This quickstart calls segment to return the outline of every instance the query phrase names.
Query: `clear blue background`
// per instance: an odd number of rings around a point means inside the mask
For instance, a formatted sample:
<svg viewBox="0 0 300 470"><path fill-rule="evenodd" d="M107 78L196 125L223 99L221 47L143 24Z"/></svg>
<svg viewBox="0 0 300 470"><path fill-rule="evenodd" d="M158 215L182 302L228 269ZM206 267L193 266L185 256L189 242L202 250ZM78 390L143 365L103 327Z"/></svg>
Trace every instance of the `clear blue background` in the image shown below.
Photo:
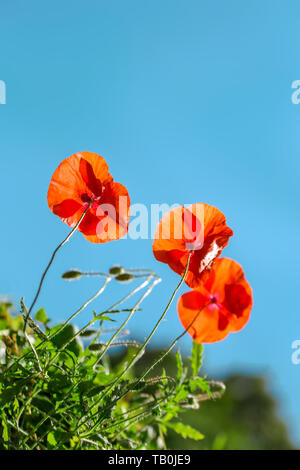
<svg viewBox="0 0 300 470"><path fill-rule="evenodd" d="M0 107L1 203L1 244L0 293L18 300L23 294L28 304L33 297L41 272L54 248L67 234L67 227L49 211L45 198L52 173L61 160L78 151L87 150L97 152L105 157L116 180L128 186L133 203L175 203L206 202L221 208L235 234L223 254L236 259L242 264L254 291L255 305L250 323L241 333L229 336L225 341L206 347L206 365L211 375L235 371L264 373L269 380L269 386L279 399L282 416L289 420L294 439L300 444L300 367L291 363L291 343L300 337L299 314L299 153L300 107L291 103L291 82L300 78L299 47L300 43L299 2L291 0L214 1L184 0L70 1L5 0L0 3L0 79L7 83L7 104ZM168 267L153 260L151 240L116 242L104 245L92 245L77 233L73 240L58 256L48 278L39 302L56 321L67 318L98 285L95 279L66 284L60 278L61 273L71 267L94 270L107 270L113 263L154 268L164 279L129 326L133 336L144 337L160 314L178 280ZM166 345L182 330L174 304L152 345ZM108 303L117 294L112 285L102 301ZM191 338L185 337L180 347L187 351L191 345ZM91 307L80 318L81 323L91 314ZM93 307L98 310L104 306L100 298Z"/></svg>

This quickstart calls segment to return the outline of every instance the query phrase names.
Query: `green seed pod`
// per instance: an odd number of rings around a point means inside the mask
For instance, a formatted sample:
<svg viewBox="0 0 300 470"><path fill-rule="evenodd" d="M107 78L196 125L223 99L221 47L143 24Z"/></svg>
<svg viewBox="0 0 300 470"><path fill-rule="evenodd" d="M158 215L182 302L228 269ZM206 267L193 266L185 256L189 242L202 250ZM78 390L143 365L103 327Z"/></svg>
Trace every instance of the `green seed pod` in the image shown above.
<svg viewBox="0 0 300 470"><path fill-rule="evenodd" d="M114 276L116 276L124 272L124 268L121 266L117 265L112 267L109 269L109 274L110 274Z"/></svg>
<svg viewBox="0 0 300 470"><path fill-rule="evenodd" d="M72 280L78 278L82 276L82 273L79 271L75 270L71 270L69 271L64 273L62 276L63 279Z"/></svg>
<svg viewBox="0 0 300 470"><path fill-rule="evenodd" d="M121 282L129 282L134 279L134 276L132 274L128 273L123 273L118 275L114 278L118 281Z"/></svg>

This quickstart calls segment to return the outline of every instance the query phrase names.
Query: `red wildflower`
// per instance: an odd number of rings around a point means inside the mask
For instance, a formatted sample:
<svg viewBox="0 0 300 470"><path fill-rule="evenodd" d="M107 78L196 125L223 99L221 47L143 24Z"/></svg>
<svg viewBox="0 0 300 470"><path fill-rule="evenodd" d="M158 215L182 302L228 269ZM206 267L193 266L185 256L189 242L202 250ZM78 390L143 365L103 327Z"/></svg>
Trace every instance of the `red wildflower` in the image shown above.
<svg viewBox="0 0 300 470"><path fill-rule="evenodd" d="M188 332L197 343L211 343L222 340L231 332L235 332L240 330L245 326L249 319L251 309L253 304L251 287L246 280L241 266L236 262L230 259L224 258L220 258L215 261L208 278L195 289L184 294L180 298L178 304L178 312L181 323Z"/></svg>
<svg viewBox="0 0 300 470"><path fill-rule="evenodd" d="M192 287L196 287L203 278L203 275L208 272L215 258L221 254L222 250L228 243L229 237L233 235L232 231L226 224L226 220L223 214L219 210L214 207L204 203L192 204L188 209L182 206L169 211L162 218L159 224L154 238L153 247L153 251L154 255L157 260L168 264L170 268L180 275L184 273L187 263L189 253L191 252L189 267L185 279L188 286Z"/></svg>
<svg viewBox="0 0 300 470"><path fill-rule="evenodd" d="M87 207L89 208L78 228L89 241L96 243L100 243L121 238L126 234L128 230L130 201L127 190L122 184L114 182L104 158L94 153L88 152L81 152L73 155L62 161L52 176L48 192L48 204L51 211L71 227L76 226Z"/></svg>

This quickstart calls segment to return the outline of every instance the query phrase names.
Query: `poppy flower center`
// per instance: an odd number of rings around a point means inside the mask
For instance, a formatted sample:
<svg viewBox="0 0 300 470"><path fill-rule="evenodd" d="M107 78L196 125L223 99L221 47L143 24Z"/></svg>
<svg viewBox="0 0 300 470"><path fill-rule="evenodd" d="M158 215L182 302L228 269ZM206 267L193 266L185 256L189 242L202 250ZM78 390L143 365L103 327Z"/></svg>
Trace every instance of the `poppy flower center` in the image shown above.
<svg viewBox="0 0 300 470"><path fill-rule="evenodd" d="M200 236L195 236L194 239L185 243L186 249L190 252L197 251L195 250L200 250L203 246L203 242Z"/></svg>
<svg viewBox="0 0 300 470"><path fill-rule="evenodd" d="M221 307L220 302L220 297L219 293L215 292L214 294L210 294L209 297L209 303L211 308L215 309L216 307L219 308Z"/></svg>
<svg viewBox="0 0 300 470"><path fill-rule="evenodd" d="M87 203L93 204L95 202L99 201L99 200L101 196L98 196L98 197L93 194L83 193L81 196L81 198L82 202Z"/></svg>

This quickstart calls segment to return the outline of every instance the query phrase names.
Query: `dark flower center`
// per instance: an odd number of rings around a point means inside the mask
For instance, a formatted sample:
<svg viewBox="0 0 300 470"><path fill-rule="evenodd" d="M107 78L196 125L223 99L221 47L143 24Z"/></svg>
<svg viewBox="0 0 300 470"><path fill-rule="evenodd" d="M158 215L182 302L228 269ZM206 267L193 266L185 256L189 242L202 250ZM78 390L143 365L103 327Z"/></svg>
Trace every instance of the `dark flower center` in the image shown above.
<svg viewBox="0 0 300 470"><path fill-rule="evenodd" d="M87 203L93 203L99 200L100 198L100 196L98 197L93 194L83 193L81 196L81 198L82 202Z"/></svg>

